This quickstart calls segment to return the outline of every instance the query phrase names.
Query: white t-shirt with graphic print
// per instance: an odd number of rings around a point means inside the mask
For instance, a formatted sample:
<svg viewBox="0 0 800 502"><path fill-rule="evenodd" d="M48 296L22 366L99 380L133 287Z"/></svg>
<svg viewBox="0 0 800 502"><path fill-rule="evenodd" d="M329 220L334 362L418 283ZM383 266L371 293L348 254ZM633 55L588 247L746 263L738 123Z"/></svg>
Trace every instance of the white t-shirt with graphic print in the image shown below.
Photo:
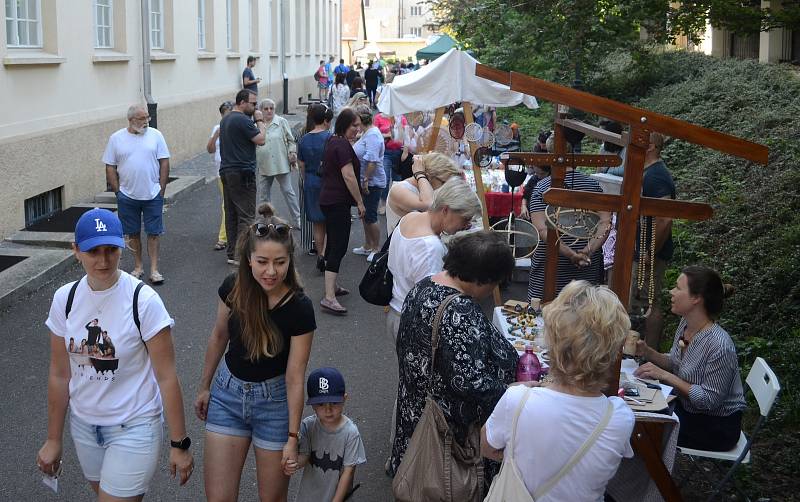
<svg viewBox="0 0 800 502"><path fill-rule="evenodd" d="M75 293L69 318L64 317L68 295L73 283L67 284L56 290L46 324L53 334L63 338L70 358L71 376L69 388L71 410L80 419L92 425L118 425L137 417L159 415L163 410L158 386L144 341L148 341L166 327L172 327L174 323L157 293L146 284L139 292L138 309L141 328L141 338L133 317L133 294L138 281L122 270L117 284L104 291L94 291L88 286L86 276L81 279Z"/></svg>

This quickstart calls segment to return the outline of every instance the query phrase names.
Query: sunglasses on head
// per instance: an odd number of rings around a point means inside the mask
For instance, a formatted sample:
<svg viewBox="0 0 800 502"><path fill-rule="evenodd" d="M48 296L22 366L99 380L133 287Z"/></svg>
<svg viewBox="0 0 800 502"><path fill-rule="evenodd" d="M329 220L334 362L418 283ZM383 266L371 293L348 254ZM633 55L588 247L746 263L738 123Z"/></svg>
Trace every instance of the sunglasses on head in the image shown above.
<svg viewBox="0 0 800 502"><path fill-rule="evenodd" d="M271 223L267 224L261 223L256 223L253 228L256 234L260 237L267 237L270 233L274 233L280 237L284 237L288 235L290 230L289 226L285 224L275 224Z"/></svg>

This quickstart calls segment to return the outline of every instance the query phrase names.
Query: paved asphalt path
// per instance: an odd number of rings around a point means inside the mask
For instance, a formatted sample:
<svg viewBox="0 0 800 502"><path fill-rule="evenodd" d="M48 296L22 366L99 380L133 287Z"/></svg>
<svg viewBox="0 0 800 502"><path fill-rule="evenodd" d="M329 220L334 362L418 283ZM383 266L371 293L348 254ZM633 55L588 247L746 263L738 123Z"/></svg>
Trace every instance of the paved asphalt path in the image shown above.
<svg viewBox="0 0 800 502"><path fill-rule="evenodd" d="M212 250L218 228L220 199L216 183L210 183L182 197L166 211L161 266L166 282L156 289L176 323L173 333L178 372L183 389L188 431L192 438L196 469L186 486L180 487L166 472L167 447L162 450L162 460L146 499L152 501L200 501L205 499L203 488L203 425L192 412L207 342L214 319L218 286L233 269L225 263L225 252ZM354 293L340 299L350 312L343 318L319 312L323 277L315 270L315 259L299 248L296 256L306 292L314 302L317 325L309 367L336 366L345 376L349 397L344 411L358 426L366 448L367 464L357 469L356 482L362 484L351 501L391 501L391 481L382 470L388 454L387 436L396 386L397 363L393 345L385 334L383 309L365 303L357 294L357 285L365 269L364 258L350 253L344 258L340 283ZM0 501L79 501L93 498L87 482L83 479L67 424L64 440L64 469L57 496L44 486L35 465L36 452L46 437L46 400L49 354L48 331L44 324L53 294L58 287L81 276L83 270L76 264L67 272L55 275L49 284L0 314L0 330L3 336L3 349L0 353L0 381L6 382L0 397L2 417L0 428ZM242 475L240 501L258 501L254 460L251 452ZM360 223L354 220L349 248L361 245L363 233ZM285 214L285 203L275 187L273 200L280 214ZM132 270L132 257L126 252L121 263L124 270ZM298 479L294 479L289 492L292 501ZM303 416L313 413L308 406Z"/></svg>
<svg viewBox="0 0 800 502"><path fill-rule="evenodd" d="M186 486L180 487L166 472L166 450L146 500L195 501L205 500L202 480L203 426L191 410L216 307L218 285L233 270L225 262L225 252L212 250L219 222L219 194L216 184L211 183L179 199L165 214L166 233L163 237L161 270L167 281L156 289L176 323L173 333L179 375L183 388L188 430L195 444L192 448L198 468ZM49 353L48 332L44 324L53 294L58 286L82 276L78 264L66 273L54 276L51 283L0 315L5 350L0 355L0 380L6 382L1 398L3 418L0 422L0 501L88 500L92 498L88 485L83 479L67 427L64 440L64 471L57 496L44 487L35 465L35 454L46 436L46 399ZM387 436L395 388L396 360L393 347L385 336L383 311L362 301L357 293L357 285L365 267L364 258L349 253L342 265L341 284L355 293L341 300L351 311L347 317L336 317L319 312L318 302L321 297L322 279L314 267L315 259L299 249L296 256L306 292L314 302L318 328L315 335L309 369L330 365L338 367L345 376L349 395L345 412L359 427L367 452L368 463L357 470L356 481L362 485L351 500L378 501L390 499L390 480L383 473L382 464L388 454ZM251 454L242 476L240 501L257 500L255 465ZM360 245L363 233L359 223L354 221L351 248ZM122 260L123 270L132 269L132 258L127 253ZM275 186L274 192L279 211L286 207ZM313 413L309 406L303 416Z"/></svg>

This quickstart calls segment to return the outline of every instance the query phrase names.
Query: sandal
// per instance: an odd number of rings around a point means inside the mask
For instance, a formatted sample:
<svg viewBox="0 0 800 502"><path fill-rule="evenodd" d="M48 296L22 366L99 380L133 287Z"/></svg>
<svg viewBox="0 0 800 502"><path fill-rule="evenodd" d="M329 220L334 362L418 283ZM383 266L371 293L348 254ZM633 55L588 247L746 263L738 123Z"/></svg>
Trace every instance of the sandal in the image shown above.
<svg viewBox="0 0 800 502"><path fill-rule="evenodd" d="M214 250L222 250L227 248L227 243L220 241L218 241L213 247Z"/></svg>
<svg viewBox="0 0 800 502"><path fill-rule="evenodd" d="M136 279L141 279L143 275L143 270L139 270L135 269L130 272L130 275Z"/></svg>
<svg viewBox="0 0 800 502"><path fill-rule="evenodd" d="M159 284L163 284L164 280L164 277L158 272L153 272L150 276L150 280L151 284L157 285Z"/></svg>
<svg viewBox="0 0 800 502"><path fill-rule="evenodd" d="M332 301L324 298L319 302L323 312L326 312L335 315L343 316L347 313L347 309L334 300Z"/></svg>
<svg viewBox="0 0 800 502"><path fill-rule="evenodd" d="M335 291L335 296L342 296L350 294L350 291L347 289L337 285Z"/></svg>

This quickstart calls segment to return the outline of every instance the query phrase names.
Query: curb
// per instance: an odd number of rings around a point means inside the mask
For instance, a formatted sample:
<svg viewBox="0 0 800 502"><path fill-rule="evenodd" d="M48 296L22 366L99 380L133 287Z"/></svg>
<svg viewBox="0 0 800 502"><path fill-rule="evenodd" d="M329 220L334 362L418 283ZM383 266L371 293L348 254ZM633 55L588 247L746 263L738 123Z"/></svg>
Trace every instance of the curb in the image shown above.
<svg viewBox="0 0 800 502"><path fill-rule="evenodd" d="M56 249L12 248L0 248L0 255L7 256L27 256L25 260L5 270L0 273L0 310L4 310L23 298L51 281L55 275L66 270L76 262L72 251Z"/></svg>

